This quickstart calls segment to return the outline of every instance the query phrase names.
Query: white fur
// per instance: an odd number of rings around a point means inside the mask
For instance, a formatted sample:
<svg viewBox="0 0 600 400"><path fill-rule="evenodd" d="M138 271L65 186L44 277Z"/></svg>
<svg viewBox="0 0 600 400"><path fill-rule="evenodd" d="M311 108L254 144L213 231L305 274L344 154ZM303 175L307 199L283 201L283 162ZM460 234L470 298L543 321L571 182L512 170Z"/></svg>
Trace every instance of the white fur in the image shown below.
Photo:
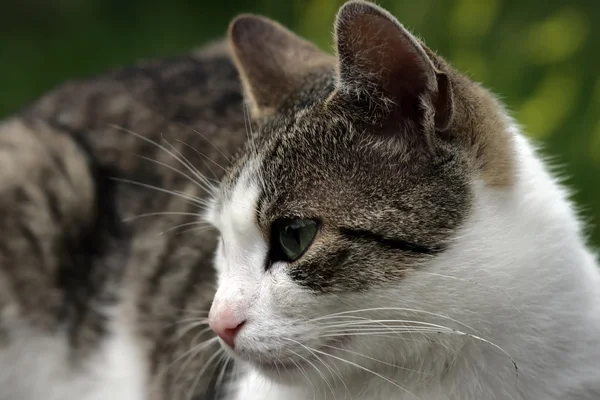
<svg viewBox="0 0 600 400"><path fill-rule="evenodd" d="M0 355L0 400L144 400L148 398L146 392L146 366L137 343L125 324L120 321L100 348L80 363L75 364L72 360L67 336L65 332L59 332L54 335L36 331L31 327L19 322L10 323L10 344L8 348L2 348Z"/></svg>
<svg viewBox="0 0 600 400"><path fill-rule="evenodd" d="M263 276L262 270L256 266L264 265L265 257L268 247L257 228L253 218L259 191L256 183L251 181L249 167L242 172L236 188L228 202L231 206L224 208L216 225L220 231L222 240L219 244L216 253L216 263L219 267L218 281L219 285L211 310L211 314L219 314L225 306L229 309L242 321L248 317L246 303L251 302L254 294L246 288L258 286ZM224 280L228 284L221 284Z"/></svg>
<svg viewBox="0 0 600 400"><path fill-rule="evenodd" d="M233 400L272 400L338 399L387 400L391 399L460 400L513 399L526 400L592 400L600 397L600 276L595 258L585 246L580 225L565 192L548 173L527 140L514 128L513 133L516 146L517 180L511 188L493 189L475 181L476 205L468 223L458 234L455 245L433 259L427 267L414 271L396 287L337 297L329 295L312 295L297 286L287 276L284 265L276 265L267 272L264 267L267 245L255 225L254 217L260 177L255 169L245 171L233 191L232 201L225 201L221 212L213 214L215 224L221 230L225 249L218 253L219 288L215 300L217 307L233 307L249 320L237 338L234 356L244 361L248 371L237 385ZM436 334L357 336L345 345L347 350L406 368L400 369L346 352L331 351L337 358L321 355L329 369L313 357L313 365L304 364L304 371L296 370L269 372L259 368L257 361L283 357L294 358L293 352L310 356L302 346L285 339L291 337L313 348L322 344L317 325L305 322L309 319L340 311L378 307L393 307L405 309L365 312L353 315L384 319L400 318L444 325L456 331ZM359 367L342 362L339 357L357 363ZM400 389L384 379L395 382L405 389ZM423 343L426 337L433 341L434 345ZM492 344L480 340L473 335L489 340Z"/></svg>

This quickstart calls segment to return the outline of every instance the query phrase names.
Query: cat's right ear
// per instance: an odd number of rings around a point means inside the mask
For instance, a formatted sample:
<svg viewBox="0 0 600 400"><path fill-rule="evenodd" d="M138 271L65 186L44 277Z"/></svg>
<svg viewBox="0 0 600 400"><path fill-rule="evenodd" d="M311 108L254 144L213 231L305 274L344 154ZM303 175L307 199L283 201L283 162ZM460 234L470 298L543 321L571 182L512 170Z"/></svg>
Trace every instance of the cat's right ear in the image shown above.
<svg viewBox="0 0 600 400"><path fill-rule="evenodd" d="M243 14L234 19L229 28L229 45L244 88L245 95L250 107L252 117L257 118L273 114L291 94L297 90L308 73L320 67L334 67L335 59L321 50L311 43L301 38L276 22L264 17L248 14Z"/></svg>
<svg viewBox="0 0 600 400"><path fill-rule="evenodd" d="M335 28L338 69L337 84L339 92L349 94L348 99L366 98L365 104L370 106L383 99L385 107L390 109L397 121L412 122L433 130L443 131L447 129L452 120L453 109L452 88L447 74L437 70L423 45L390 14L379 6L363 0L351 0L343 5L338 13Z"/></svg>

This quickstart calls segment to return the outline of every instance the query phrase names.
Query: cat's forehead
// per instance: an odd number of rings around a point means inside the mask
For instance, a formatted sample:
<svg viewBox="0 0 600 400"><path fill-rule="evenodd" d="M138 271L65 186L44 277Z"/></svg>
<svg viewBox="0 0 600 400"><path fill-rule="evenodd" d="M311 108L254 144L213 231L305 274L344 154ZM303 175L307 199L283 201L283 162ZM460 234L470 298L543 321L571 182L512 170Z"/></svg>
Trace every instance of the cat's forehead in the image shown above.
<svg viewBox="0 0 600 400"><path fill-rule="evenodd" d="M391 143L388 138L377 137L378 132L362 128L351 119L338 112L325 112L321 109L301 111L292 117L280 118L264 128L264 137L260 144L255 144L252 154L243 165L245 171L251 170L255 180L261 183L261 191L257 205L257 213L266 219L265 224L281 216L295 216L343 219L348 218L352 222L385 218L386 210L409 209L422 209L437 192L436 198L450 200L454 197L459 204L468 196L467 182L471 179L461 153L452 149L439 153L436 157L429 159L403 147L402 143ZM463 204L457 205L456 210L464 209Z"/></svg>
<svg viewBox="0 0 600 400"><path fill-rule="evenodd" d="M310 212L316 203L325 204L316 201L321 195L329 196L331 192L323 193L323 188L333 186L328 181L337 178L337 172L352 151L350 148L354 129L351 123L342 117L331 114L327 116L315 107L304 107L278 115L253 132L254 136L235 162L228 175L223 181L218 201L220 205L234 201L236 187L251 182L259 193L256 207L261 208L266 204L276 208L278 204L280 213L285 206L288 210Z"/></svg>
<svg viewBox="0 0 600 400"><path fill-rule="evenodd" d="M324 112L320 109L303 109L291 116L279 118L264 129L264 139L256 149L257 157L261 159L260 166L264 179L280 188L289 187L294 184L304 185L309 179L315 184L324 179L328 178L331 173L339 168L352 153L359 150L354 142L356 130L351 121L342 115Z"/></svg>

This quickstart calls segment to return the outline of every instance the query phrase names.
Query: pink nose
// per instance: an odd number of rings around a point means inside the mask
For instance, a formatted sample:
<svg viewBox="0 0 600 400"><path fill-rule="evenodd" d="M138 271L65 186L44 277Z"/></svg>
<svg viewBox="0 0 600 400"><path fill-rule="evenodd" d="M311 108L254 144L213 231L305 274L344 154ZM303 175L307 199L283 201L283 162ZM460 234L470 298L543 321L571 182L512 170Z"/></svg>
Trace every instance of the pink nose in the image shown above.
<svg viewBox="0 0 600 400"><path fill-rule="evenodd" d="M234 348L234 342L236 337L246 322L246 321L235 317L230 310L225 310L225 311L216 316L209 316L209 324L211 328L229 347Z"/></svg>

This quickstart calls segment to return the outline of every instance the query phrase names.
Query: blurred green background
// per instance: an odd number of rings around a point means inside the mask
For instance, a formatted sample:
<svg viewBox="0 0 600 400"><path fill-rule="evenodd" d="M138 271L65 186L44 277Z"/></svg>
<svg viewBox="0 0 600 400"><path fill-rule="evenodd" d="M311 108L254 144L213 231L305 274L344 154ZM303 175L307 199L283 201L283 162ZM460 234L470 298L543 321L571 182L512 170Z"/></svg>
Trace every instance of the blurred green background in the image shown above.
<svg viewBox="0 0 600 400"><path fill-rule="evenodd" d="M596 226L600 221L600 77L600 25L600 0L380 0L379 4L391 11L410 29L464 72L499 94L529 135L541 143L544 151L561 170L587 222L593 243L600 246L600 230ZM276 19L325 48L331 48L332 20L342 0L232 0L228 1L168 0L2 0L0 19L0 117L5 117L63 81L71 78L88 76L140 58L182 53L208 40L223 35L231 18L239 12L258 12Z"/></svg>

